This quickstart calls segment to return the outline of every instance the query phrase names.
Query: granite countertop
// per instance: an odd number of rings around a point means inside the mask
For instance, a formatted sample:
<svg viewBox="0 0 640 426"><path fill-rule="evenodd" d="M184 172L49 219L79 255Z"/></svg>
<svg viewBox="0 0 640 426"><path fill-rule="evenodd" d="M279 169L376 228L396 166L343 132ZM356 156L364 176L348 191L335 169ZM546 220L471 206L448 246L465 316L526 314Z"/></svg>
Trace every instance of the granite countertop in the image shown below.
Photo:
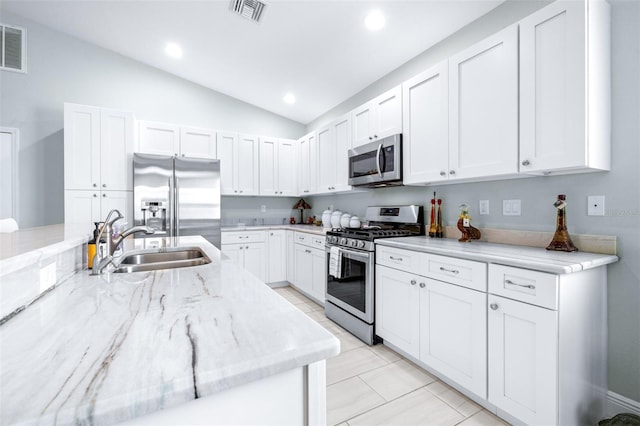
<svg viewBox="0 0 640 426"><path fill-rule="evenodd" d="M221 228L221 232L241 231L275 230L281 229L288 230L317 234L318 235L325 235L327 231L331 230L331 228L325 228L321 226L302 224L296 224L294 225L261 225L249 226L245 225L233 226L224 226Z"/></svg>
<svg viewBox="0 0 640 426"><path fill-rule="evenodd" d="M141 248L164 242L168 246L200 246L211 260L211 264L187 268L125 274L106 273L100 276L91 276L84 269L61 283L19 314L0 326L0 402L0 424L112 424L209 395L239 385L334 356L339 353L339 340L251 274L228 259L202 237L182 237L178 239L143 239L126 241L126 249Z"/></svg>
<svg viewBox="0 0 640 426"><path fill-rule="evenodd" d="M467 243L461 243L454 239L437 239L424 236L389 238L376 240L376 244L417 251L466 259L517 267L558 274L572 273L617 262L618 256L581 252L568 252L548 251L543 248L530 247L474 241Z"/></svg>

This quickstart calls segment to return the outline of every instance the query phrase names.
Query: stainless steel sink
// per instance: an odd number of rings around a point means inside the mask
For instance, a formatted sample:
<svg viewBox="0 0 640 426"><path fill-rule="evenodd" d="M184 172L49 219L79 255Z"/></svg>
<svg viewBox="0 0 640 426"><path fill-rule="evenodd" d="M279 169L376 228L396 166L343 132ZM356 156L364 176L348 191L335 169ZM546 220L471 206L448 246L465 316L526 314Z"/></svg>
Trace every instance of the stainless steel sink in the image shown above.
<svg viewBox="0 0 640 426"><path fill-rule="evenodd" d="M187 267L207 264L212 262L199 247L181 247L179 248L172 248L141 250L129 253L125 253L120 260L115 263L116 267L113 272L118 273L125 273Z"/></svg>

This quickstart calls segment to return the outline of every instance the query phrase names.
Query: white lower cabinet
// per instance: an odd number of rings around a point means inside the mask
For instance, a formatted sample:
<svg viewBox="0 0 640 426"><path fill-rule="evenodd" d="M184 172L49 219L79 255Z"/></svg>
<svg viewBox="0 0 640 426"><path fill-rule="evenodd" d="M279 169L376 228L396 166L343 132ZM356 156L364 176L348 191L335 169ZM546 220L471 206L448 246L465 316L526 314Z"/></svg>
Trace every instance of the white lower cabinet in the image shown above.
<svg viewBox="0 0 640 426"><path fill-rule="evenodd" d="M287 268L288 264L287 259L287 247L286 230L271 230L267 232L267 243L268 247L267 254L268 258L267 269L267 283L286 281L287 277Z"/></svg>
<svg viewBox="0 0 640 426"><path fill-rule="evenodd" d="M387 342L460 384L482 398L486 398L487 373L486 368L486 293L427 278L421 275L376 265L376 334Z"/></svg>
<svg viewBox="0 0 640 426"><path fill-rule="evenodd" d="M311 234L296 232L294 237L295 245L294 254L295 258L294 285L299 290L319 303L324 305L325 299L326 266L326 260L324 247L325 237Z"/></svg>
<svg viewBox="0 0 640 426"><path fill-rule="evenodd" d="M222 232L222 252L243 267L252 273L261 280L266 282L268 278L267 273L267 247L265 231L236 231L232 232Z"/></svg>
<svg viewBox="0 0 640 426"><path fill-rule="evenodd" d="M294 237L295 231L286 230L286 257L287 261L286 268L286 280L290 283L294 283L295 279L295 267L296 263L295 258L295 242Z"/></svg>

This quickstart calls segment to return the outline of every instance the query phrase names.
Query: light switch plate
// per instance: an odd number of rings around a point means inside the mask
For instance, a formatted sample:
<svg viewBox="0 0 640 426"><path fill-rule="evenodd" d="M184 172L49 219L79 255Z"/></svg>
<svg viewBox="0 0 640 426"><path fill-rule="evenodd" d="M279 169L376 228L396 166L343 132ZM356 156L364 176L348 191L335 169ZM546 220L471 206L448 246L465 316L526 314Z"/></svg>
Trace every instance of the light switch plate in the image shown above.
<svg viewBox="0 0 640 426"><path fill-rule="evenodd" d="M490 212L490 205L489 200L480 200L479 203L479 214L482 215L488 215Z"/></svg>
<svg viewBox="0 0 640 426"><path fill-rule="evenodd" d="M520 216L521 214L521 200L517 199L515 200L503 200L503 215L506 216Z"/></svg>
<svg viewBox="0 0 640 426"><path fill-rule="evenodd" d="M605 216L605 198L604 194L599 196L588 196L588 212L587 212L589 216Z"/></svg>

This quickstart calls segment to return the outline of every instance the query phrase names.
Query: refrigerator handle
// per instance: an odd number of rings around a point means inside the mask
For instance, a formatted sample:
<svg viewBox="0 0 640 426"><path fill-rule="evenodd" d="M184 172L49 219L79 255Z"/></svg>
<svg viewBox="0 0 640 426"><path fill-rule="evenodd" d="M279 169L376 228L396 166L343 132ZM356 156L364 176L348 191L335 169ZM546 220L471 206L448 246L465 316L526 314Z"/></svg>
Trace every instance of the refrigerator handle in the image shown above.
<svg viewBox="0 0 640 426"><path fill-rule="evenodd" d="M175 227L175 231L174 236L179 237L180 224L179 223L179 214L178 210L179 202L179 180L176 176L175 178L174 185L175 185L174 189L175 193L174 202L174 207Z"/></svg>
<svg viewBox="0 0 640 426"><path fill-rule="evenodd" d="M174 206L174 192L173 179L169 177L168 182L168 189L169 187L168 196L169 227L167 234L167 236L173 236L175 227L174 226L174 217L175 213Z"/></svg>

